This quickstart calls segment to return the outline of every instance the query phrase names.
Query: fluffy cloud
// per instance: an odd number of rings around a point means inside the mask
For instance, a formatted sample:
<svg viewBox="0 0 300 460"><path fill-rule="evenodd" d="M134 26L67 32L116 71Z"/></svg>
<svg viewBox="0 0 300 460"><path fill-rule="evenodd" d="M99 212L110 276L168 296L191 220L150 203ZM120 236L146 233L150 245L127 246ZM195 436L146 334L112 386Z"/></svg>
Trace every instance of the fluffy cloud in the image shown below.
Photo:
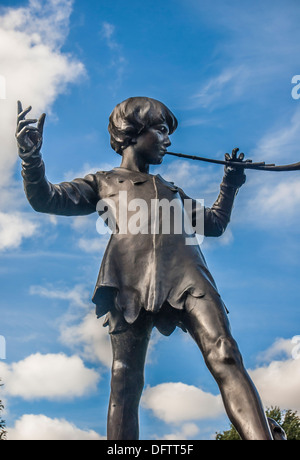
<svg viewBox="0 0 300 460"><path fill-rule="evenodd" d="M115 72L115 78L110 80L112 81L110 88L114 93L118 90L122 82L124 74L126 70L127 61L123 54L122 45L117 41L116 36L116 29L114 25L110 23L104 22L101 29L100 33L105 41L107 46L110 50L112 54L109 68L111 73L113 69Z"/></svg>
<svg viewBox="0 0 300 460"><path fill-rule="evenodd" d="M227 68L223 69L219 75L210 79L194 96L195 104L205 108L212 108L215 104L220 103L220 99L224 104L224 94L230 95L230 100L238 100L241 96L245 88L249 78L249 70L246 66L238 65L235 67Z"/></svg>
<svg viewBox="0 0 300 460"><path fill-rule="evenodd" d="M90 253L91 253L98 256L103 253L107 245L108 241L108 239L104 236L100 235L96 238L81 238L78 240L78 244L79 248L85 252ZM108 232L104 226L103 224L103 230L104 232L105 230L108 235ZM99 216L99 224L103 223L102 222L101 218Z"/></svg>
<svg viewBox="0 0 300 460"><path fill-rule="evenodd" d="M298 211L300 204L300 184L298 172L274 173L270 172L268 173L259 173L255 174L249 173L249 178L246 185L247 189L247 199L245 199L244 205L239 207L239 221L255 223L256 226L261 227L275 228L278 233L283 227L295 227L298 223ZM250 152L249 156L255 161L265 160L267 162L274 162L279 165L284 164L294 163L298 160L300 116L300 110L296 109L292 114L289 120L278 120L262 138L257 143L256 147ZM242 193L238 200L242 200Z"/></svg>
<svg viewBox="0 0 300 460"><path fill-rule="evenodd" d="M51 286L30 286L30 294L48 298L53 299L60 299L69 301L72 305L84 308L86 308L88 301L89 293L83 285L75 285L72 289L58 288Z"/></svg>
<svg viewBox="0 0 300 460"><path fill-rule="evenodd" d="M292 229L298 225L298 211L300 204L300 183L299 179L295 173L286 173L279 177L277 173L261 173L255 177L251 175L247 184L247 189L245 194L241 193L237 200L238 212L234 212L234 220L243 224L249 224L255 226L256 228L279 232L288 228Z"/></svg>
<svg viewBox="0 0 300 460"><path fill-rule="evenodd" d="M177 439L197 435L197 426L190 422L203 419L216 418L224 415L224 408L220 395L215 396L196 387L179 382L175 383L170 382L146 388L142 400L142 404L145 409L150 409L156 417L168 423L178 425L184 422L181 428L169 435L166 435L165 439ZM300 377L300 336L296 336L291 339L279 339L267 350L259 355L259 360L264 359L265 364L253 370L249 370L250 375L256 385L265 407L278 406L283 410L288 409L300 411L299 381Z"/></svg>
<svg viewBox="0 0 300 460"><path fill-rule="evenodd" d="M254 381L257 387L263 401L266 406L278 406L283 409L291 409L300 411L299 381L300 377L300 360L289 359L284 361L273 361L268 365L256 369L250 372L251 377Z"/></svg>
<svg viewBox="0 0 300 460"><path fill-rule="evenodd" d="M58 354L44 354L37 353L27 357L24 360L10 364L0 363L0 371L1 375L5 381L5 393L10 396L17 396L27 400L45 398L53 400L60 399L68 399L76 397L80 397L92 391L94 391L99 380L99 374L92 369L86 368L82 360L77 356L73 356L69 357L62 353Z"/></svg>
<svg viewBox="0 0 300 460"><path fill-rule="evenodd" d="M287 358L291 358L298 359L299 342L300 336L295 336L290 339L279 338L275 340L275 341L269 348L258 355L258 359L260 362L269 363L274 359L280 359L284 360Z"/></svg>
<svg viewBox="0 0 300 460"><path fill-rule="evenodd" d="M299 340L289 339L279 339L259 358L269 359L281 356L281 359L274 359L262 366L250 371L249 372L257 387L263 401L266 406L278 406L282 409L290 409L300 411L300 398L299 391L300 369L300 359L299 346L300 336L294 336Z"/></svg>
<svg viewBox="0 0 300 460"><path fill-rule="evenodd" d="M15 165L18 160L16 152L16 144L14 135L16 122L16 100L22 100L25 106L32 105L35 111L34 116L38 116L44 110L50 110L51 106L58 96L65 91L68 85L77 81L85 72L83 64L69 55L62 52L61 48L68 33L70 15L72 11L72 0L29 0L28 6L16 8L2 8L0 18L0 42L1 80L5 86L5 99L0 99L0 124L1 128L0 137L1 152L0 161L0 188L4 190L6 195L0 206L1 212L5 209L9 193L13 193L13 174ZM6 243L0 249L10 247L14 248L21 244L23 238L31 236L35 230L27 218L23 216L23 227L20 231L19 218L13 218L6 209L6 216L1 214L1 221L9 221L9 226L15 238L6 239Z"/></svg>
<svg viewBox="0 0 300 460"><path fill-rule="evenodd" d="M177 186L182 187L187 194L192 192L192 197L196 199L216 198L219 190L219 186L222 176L222 172L219 170L210 166L206 168L204 173L203 168L197 162L193 163L189 161L180 159L171 162L167 165L163 165L154 171L154 173L160 174L167 180L174 182ZM200 192L201 196L198 196Z"/></svg>
<svg viewBox="0 0 300 460"><path fill-rule="evenodd" d="M300 118L300 111L298 108L292 113L291 117L288 121L285 119L279 119L276 126L271 127L269 131L262 136L253 152L251 153L252 157L259 158L263 158L268 161L272 161L277 160L284 163L296 161L295 158L298 158L299 152L299 140Z"/></svg>
<svg viewBox="0 0 300 460"><path fill-rule="evenodd" d="M60 335L59 339L61 343L73 350L77 355L92 362L100 362L110 368L112 359L110 340L107 329L102 326L103 319L97 319L94 307L90 308L90 293L83 285L76 285L71 289L64 289L53 286L30 286L30 294L37 295L51 299L61 299L69 302L69 309L64 316L60 318Z"/></svg>
<svg viewBox="0 0 300 460"><path fill-rule="evenodd" d="M103 320L97 319L94 311L90 311L78 324L74 325L64 324L61 328L61 334L60 339L63 344L69 347L85 358L93 362L95 361L99 361L107 367L111 367L112 355L110 341L107 329L102 327Z"/></svg>
<svg viewBox="0 0 300 460"><path fill-rule="evenodd" d="M210 78L194 96L195 104L212 109L233 103L248 100L254 97L261 102L274 95L274 88L283 81L290 83L290 77L295 73L294 58L298 51L298 43L294 38L297 34L299 19L299 10L295 8L292 15L280 2L259 2L245 3L216 0L214 4L214 15L206 2L194 2L195 8L199 11L206 24L212 23L214 27L219 27L223 32L222 40L218 44L215 61L217 65L215 69L216 75ZM282 92L283 87L279 86L278 91Z"/></svg>
<svg viewBox="0 0 300 460"><path fill-rule="evenodd" d="M199 388L179 382L175 383L162 383L154 387L147 387L141 400L144 408L151 409L154 413L154 415L168 423L178 423L183 421L198 420L205 418L212 418L224 414L223 404L219 395L215 396L205 392Z"/></svg>
<svg viewBox="0 0 300 460"><path fill-rule="evenodd" d="M102 440L106 438L92 430L84 430L80 429L73 424L63 419L52 419L43 415L24 414L20 419L18 419L13 427L7 427L8 436L8 440Z"/></svg>
<svg viewBox="0 0 300 460"><path fill-rule="evenodd" d="M197 436L199 432L199 428L193 423L185 423L181 428L181 429L169 434L166 435L161 439L166 440L181 440L192 439L196 439L195 436Z"/></svg>
<svg viewBox="0 0 300 460"><path fill-rule="evenodd" d="M17 213L11 214L0 212L0 251L8 249L16 248L20 245L23 238L30 237L35 234L38 228L38 224L31 219L30 219L23 213Z"/></svg>
<svg viewBox="0 0 300 460"><path fill-rule="evenodd" d="M60 93L64 92L68 84L77 81L84 73L83 64L68 55L61 52L61 47L68 32L69 19L72 9L72 0L54 0L46 1L30 0L28 6L19 8L6 8L0 19L0 40L2 44L0 53L1 65L1 70L6 83L6 100L1 100L0 113L1 133L0 137L2 149L0 168L2 178L7 176L16 161L16 152L14 135L16 118L16 102L19 98L26 104L31 104L37 113L50 107Z"/></svg>

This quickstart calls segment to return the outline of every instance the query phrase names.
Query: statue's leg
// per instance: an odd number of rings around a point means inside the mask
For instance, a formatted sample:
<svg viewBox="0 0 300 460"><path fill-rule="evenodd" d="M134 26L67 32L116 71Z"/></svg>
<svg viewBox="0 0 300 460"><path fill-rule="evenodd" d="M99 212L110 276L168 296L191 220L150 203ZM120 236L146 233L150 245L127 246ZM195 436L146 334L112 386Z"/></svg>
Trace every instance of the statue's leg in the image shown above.
<svg viewBox="0 0 300 460"><path fill-rule="evenodd" d="M273 440L269 427L258 393L244 366L240 352L236 343L231 334L229 322L222 301L215 293L201 298L195 298L189 295L186 301L184 316L184 322L187 329L196 342L203 354L206 364L214 377L220 389L226 411L231 421L243 440Z"/></svg>
<svg viewBox="0 0 300 460"><path fill-rule="evenodd" d="M151 315L145 314L134 323L128 326L124 331L110 334L113 353L113 358L111 378L111 390L108 414L107 431L107 440L139 440L139 425L138 412L140 399L144 385L144 368L147 349L153 326L153 319Z"/></svg>

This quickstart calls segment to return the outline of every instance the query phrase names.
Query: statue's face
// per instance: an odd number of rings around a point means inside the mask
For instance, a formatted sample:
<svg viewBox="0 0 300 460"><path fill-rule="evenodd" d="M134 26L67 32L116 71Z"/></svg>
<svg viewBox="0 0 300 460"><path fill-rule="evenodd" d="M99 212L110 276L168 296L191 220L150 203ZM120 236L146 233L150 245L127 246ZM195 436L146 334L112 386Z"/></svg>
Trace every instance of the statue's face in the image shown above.
<svg viewBox="0 0 300 460"><path fill-rule="evenodd" d="M134 148L139 157L147 164L158 164L162 163L165 154L167 149L171 144L169 137L169 129L167 124L161 123L162 124L155 125L142 132L135 140L134 144Z"/></svg>

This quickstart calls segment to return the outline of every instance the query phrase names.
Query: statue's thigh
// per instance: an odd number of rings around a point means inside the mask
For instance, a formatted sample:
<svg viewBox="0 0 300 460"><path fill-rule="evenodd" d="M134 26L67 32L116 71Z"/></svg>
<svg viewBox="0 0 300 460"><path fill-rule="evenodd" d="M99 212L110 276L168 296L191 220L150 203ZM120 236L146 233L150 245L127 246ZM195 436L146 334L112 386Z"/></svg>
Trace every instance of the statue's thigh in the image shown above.
<svg viewBox="0 0 300 460"><path fill-rule="evenodd" d="M221 299L217 293L209 293L203 297L199 298L188 295L185 304L185 308L183 314L183 321L186 328L196 342L203 353L205 355L222 340L228 340L235 343L232 337L226 309Z"/></svg>

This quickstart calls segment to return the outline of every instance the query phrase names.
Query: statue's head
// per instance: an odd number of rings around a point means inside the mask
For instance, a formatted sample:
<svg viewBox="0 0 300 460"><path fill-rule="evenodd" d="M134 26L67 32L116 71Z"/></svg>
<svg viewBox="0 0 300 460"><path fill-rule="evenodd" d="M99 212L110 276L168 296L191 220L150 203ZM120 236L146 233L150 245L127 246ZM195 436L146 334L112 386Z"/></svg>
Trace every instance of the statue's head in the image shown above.
<svg viewBox="0 0 300 460"><path fill-rule="evenodd" d="M162 103L154 99L146 97L132 97L117 105L112 112L109 118L109 124L108 129L111 137L110 140L111 145L114 150L121 155L124 149L125 149L132 143L132 139L135 138L144 131L153 126L162 123L166 123L169 128L169 134L172 134L176 129L178 124L177 120L171 111Z"/></svg>

